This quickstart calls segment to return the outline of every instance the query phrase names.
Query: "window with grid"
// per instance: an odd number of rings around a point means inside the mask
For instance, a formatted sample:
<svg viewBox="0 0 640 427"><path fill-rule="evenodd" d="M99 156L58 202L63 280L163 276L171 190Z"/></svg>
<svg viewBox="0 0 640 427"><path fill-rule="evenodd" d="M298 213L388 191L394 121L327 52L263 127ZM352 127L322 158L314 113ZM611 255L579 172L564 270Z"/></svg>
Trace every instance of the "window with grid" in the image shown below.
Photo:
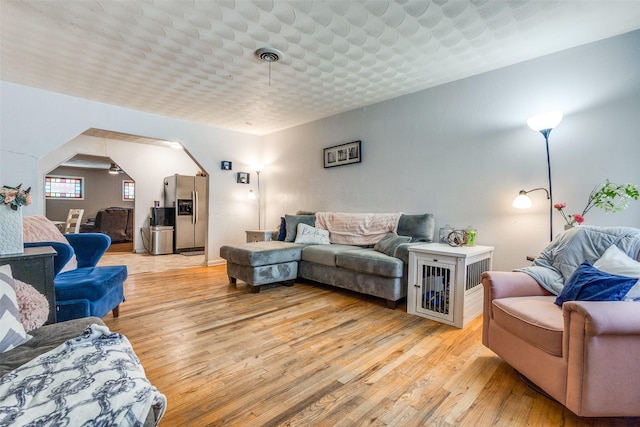
<svg viewBox="0 0 640 427"><path fill-rule="evenodd" d="M84 178L80 177L52 176L45 176L44 188L45 198L50 199L63 199L84 200Z"/></svg>

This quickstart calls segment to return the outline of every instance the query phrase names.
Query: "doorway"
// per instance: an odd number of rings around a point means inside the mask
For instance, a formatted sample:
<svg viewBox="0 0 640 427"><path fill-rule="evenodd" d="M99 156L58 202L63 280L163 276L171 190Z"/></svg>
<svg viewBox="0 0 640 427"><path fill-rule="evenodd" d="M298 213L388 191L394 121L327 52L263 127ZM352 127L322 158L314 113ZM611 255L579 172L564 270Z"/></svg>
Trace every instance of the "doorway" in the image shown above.
<svg viewBox="0 0 640 427"><path fill-rule="evenodd" d="M109 235L112 243L108 251L129 252L134 251L134 241L136 237L134 230L135 206L135 181L109 157L77 154L45 175L45 216L55 222L64 222L70 209L80 209L84 211L81 219L80 232L97 232Z"/></svg>

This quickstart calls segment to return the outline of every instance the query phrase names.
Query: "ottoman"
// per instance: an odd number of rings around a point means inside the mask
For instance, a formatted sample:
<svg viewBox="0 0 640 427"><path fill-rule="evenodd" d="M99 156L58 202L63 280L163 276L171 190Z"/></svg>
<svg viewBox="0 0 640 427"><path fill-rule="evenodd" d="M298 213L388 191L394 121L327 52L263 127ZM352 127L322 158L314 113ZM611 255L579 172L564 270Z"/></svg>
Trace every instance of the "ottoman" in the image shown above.
<svg viewBox="0 0 640 427"><path fill-rule="evenodd" d="M237 279L241 280L252 286L252 293L259 292L260 286L270 284L282 282L293 283L297 276L298 266L302 249L305 245L279 241L264 241L231 245L225 245L220 248L220 256L227 261L227 272L230 283L235 284Z"/></svg>

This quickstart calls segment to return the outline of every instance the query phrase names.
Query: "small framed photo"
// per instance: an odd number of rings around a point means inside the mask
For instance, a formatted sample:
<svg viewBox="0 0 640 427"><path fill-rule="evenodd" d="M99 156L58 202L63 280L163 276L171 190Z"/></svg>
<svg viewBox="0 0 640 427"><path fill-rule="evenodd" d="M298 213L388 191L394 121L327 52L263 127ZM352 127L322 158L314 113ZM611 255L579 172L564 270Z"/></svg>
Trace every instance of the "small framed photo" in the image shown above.
<svg viewBox="0 0 640 427"><path fill-rule="evenodd" d="M222 161L221 164L221 170L232 170L232 162L230 161Z"/></svg>
<svg viewBox="0 0 640 427"><path fill-rule="evenodd" d="M331 147L326 148L323 150L324 168L328 168L361 162L361 140L356 141Z"/></svg>
<svg viewBox="0 0 640 427"><path fill-rule="evenodd" d="M237 183L245 184L249 184L250 182L250 174L245 172L238 172L237 175Z"/></svg>

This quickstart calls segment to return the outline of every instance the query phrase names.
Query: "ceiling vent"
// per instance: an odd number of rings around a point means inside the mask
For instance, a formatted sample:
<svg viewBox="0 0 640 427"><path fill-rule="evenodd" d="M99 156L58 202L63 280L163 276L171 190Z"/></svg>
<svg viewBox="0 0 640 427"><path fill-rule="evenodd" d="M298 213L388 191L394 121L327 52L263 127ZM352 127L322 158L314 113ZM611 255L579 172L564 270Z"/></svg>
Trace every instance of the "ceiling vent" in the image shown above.
<svg viewBox="0 0 640 427"><path fill-rule="evenodd" d="M283 53L277 49L264 47L264 48L257 49L254 53L257 58L261 61L269 63L269 86L271 86L271 64L278 61L283 58Z"/></svg>
<svg viewBox="0 0 640 427"><path fill-rule="evenodd" d="M268 48L264 47L266 48L261 48L256 50L254 54L259 59L264 62L272 63L277 62L283 57L283 53L276 49L272 48Z"/></svg>

